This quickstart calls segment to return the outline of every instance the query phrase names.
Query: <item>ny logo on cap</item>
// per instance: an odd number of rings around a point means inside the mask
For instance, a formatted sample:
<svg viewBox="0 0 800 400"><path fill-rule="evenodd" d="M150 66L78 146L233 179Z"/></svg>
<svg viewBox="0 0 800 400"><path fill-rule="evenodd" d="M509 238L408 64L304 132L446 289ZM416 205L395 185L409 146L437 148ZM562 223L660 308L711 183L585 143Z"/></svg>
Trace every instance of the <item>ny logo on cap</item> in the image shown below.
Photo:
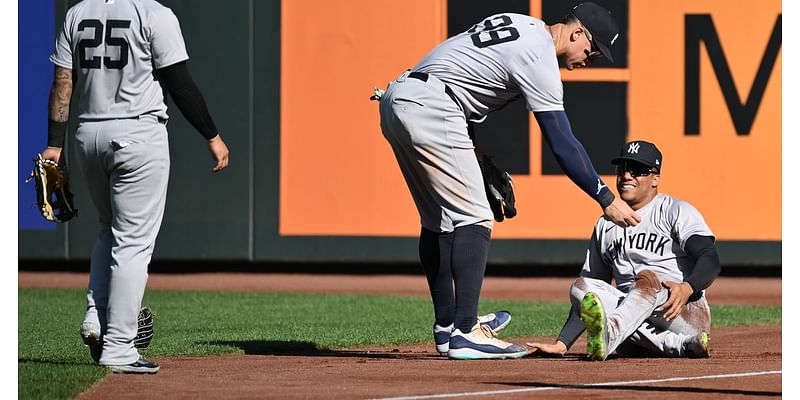
<svg viewBox="0 0 800 400"><path fill-rule="evenodd" d="M628 153L633 154L638 154L638 152L640 145L639 143L631 143L629 146Z"/></svg>

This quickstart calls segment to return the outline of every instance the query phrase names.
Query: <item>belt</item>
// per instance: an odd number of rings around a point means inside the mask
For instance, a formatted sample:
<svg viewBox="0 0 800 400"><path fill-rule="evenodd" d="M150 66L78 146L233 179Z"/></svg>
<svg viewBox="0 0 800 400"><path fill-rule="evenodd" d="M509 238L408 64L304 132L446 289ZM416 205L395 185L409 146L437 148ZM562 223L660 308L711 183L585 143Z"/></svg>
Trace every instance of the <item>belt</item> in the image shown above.
<svg viewBox="0 0 800 400"><path fill-rule="evenodd" d="M159 123L164 124L168 123L168 119L157 116L153 114L140 114L142 115L128 117L112 118L80 118L80 121L85 122L98 122L116 120L140 119L144 117L155 117Z"/></svg>
<svg viewBox="0 0 800 400"><path fill-rule="evenodd" d="M136 117L130 117L130 119L141 119L144 117L155 117L160 124L166 124L168 121L168 119L158 116L151 114L143 114Z"/></svg>
<svg viewBox="0 0 800 400"><path fill-rule="evenodd" d="M423 82L428 82L430 75L426 73L422 72L413 71L409 73L408 77L419 80ZM452 90L445 84L441 82L444 87L444 92L461 108L460 104L457 99Z"/></svg>

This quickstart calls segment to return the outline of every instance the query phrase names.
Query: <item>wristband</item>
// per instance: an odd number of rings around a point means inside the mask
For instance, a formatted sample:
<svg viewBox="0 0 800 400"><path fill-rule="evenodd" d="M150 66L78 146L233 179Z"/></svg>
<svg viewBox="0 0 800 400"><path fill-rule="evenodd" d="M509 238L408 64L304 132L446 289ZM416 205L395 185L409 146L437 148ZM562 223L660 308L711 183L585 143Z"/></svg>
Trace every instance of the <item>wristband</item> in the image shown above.
<svg viewBox="0 0 800 400"><path fill-rule="evenodd" d="M59 122L48 119L48 147L52 147L63 148L68 124L68 122Z"/></svg>
<svg viewBox="0 0 800 400"><path fill-rule="evenodd" d="M601 191L597 199L598 203L600 204L602 209L604 209L614 202L615 198L613 193L605 186Z"/></svg>

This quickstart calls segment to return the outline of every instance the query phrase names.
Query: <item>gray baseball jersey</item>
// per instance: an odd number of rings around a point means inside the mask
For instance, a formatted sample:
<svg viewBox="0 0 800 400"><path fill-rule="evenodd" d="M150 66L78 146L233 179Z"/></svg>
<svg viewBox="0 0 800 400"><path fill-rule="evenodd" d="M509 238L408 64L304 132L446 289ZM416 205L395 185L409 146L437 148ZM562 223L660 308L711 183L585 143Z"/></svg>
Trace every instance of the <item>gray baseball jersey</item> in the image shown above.
<svg viewBox="0 0 800 400"><path fill-rule="evenodd" d="M504 13L489 17L466 31L450 38L433 49L413 70L433 74L451 88L470 120L480 121L490 112L501 107L520 95L524 95L529 111L563 111L563 88L553 39L542 20L522 14Z"/></svg>
<svg viewBox="0 0 800 400"><path fill-rule="evenodd" d="M670 356L683 356L683 341L701 332L710 330L710 309L704 296L686 305L680 315L672 321L665 321L660 311L652 315L654 308L664 302L669 294L666 290L660 291L657 303L641 305L627 299L634 283L635 275L644 270L653 271L663 281L682 282L692 271L693 264L683 249L686 242L693 235L714 236L700 214L692 205L665 194L659 194L637 212L642 221L635 227L622 228L602 217L596 223L581 275L570 288L571 312L558 338L570 348L585 328L579 317L579 305L586 293L593 292L598 296L609 318L617 320L615 327L625 334L618 334L614 346L622 345L622 341ZM616 282L616 288L607 283L613 277Z"/></svg>
<svg viewBox="0 0 800 400"><path fill-rule="evenodd" d="M80 95L78 114L81 119L97 119L128 118L146 114L152 114L166 119L167 115L161 87L153 76L153 71L188 59L178 20L171 10L152 0L85 0L72 7L67 13L63 27L58 36L55 48L50 58L55 65L72 70L77 74L74 92Z"/></svg>
<svg viewBox="0 0 800 400"><path fill-rule="evenodd" d="M686 242L692 235L714 236L699 212L690 204L661 193L636 212L641 218L641 223L634 227L622 228L603 217L599 218L596 224L581 275L589 278L604 279L613 276L620 290L626 292L631 288L636 274L644 269L652 270L662 279L681 282L690 274L693 264L683 249Z"/></svg>
<svg viewBox="0 0 800 400"><path fill-rule="evenodd" d="M421 217L422 226L434 232L449 232L458 227L473 224L481 224L491 228L493 217L485 194L482 177L468 133L467 120L480 121L491 111L500 108L516 97L524 96L530 111L563 111L563 89L553 40L543 21L526 15L506 13L491 16L464 32L450 38L430 51L412 70L425 76L420 80L407 72L398 77L388 88L381 102L381 130L392 146Z"/></svg>

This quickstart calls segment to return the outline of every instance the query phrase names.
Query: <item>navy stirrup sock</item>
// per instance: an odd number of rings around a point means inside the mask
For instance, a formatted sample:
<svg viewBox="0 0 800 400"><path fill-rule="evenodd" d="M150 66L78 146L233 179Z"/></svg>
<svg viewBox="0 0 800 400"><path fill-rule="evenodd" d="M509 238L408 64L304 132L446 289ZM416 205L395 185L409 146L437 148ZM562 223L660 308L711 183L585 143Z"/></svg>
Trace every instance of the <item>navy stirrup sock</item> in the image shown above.
<svg viewBox="0 0 800 400"><path fill-rule="evenodd" d="M446 327L453 323L455 308L455 302L453 286L453 279L451 271L450 253L452 246L453 233L438 233L422 228L419 243L419 255L428 283L434 308L436 323L441 326Z"/></svg>
<svg viewBox="0 0 800 400"><path fill-rule="evenodd" d="M456 300L455 318L454 319L455 327L465 333L469 332L477 321L478 304L487 261L491 234L491 229L478 225L470 225L454 229L453 243L451 252L452 262L452 274L455 282Z"/></svg>

